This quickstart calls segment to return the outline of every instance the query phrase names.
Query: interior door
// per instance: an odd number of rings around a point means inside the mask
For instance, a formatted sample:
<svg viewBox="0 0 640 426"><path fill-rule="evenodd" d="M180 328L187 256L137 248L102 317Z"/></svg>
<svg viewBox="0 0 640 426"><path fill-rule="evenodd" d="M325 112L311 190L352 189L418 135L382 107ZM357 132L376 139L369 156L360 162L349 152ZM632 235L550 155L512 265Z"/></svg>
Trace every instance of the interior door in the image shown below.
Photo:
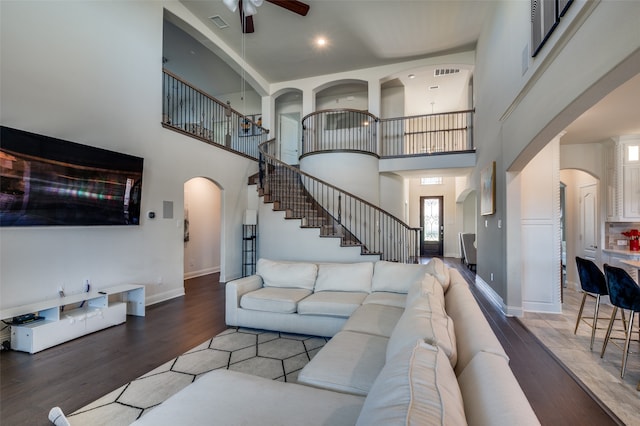
<svg viewBox="0 0 640 426"><path fill-rule="evenodd" d="M443 221L443 196L427 196L425 197L420 197L421 237L421 256L443 256L443 251L444 230Z"/></svg>
<svg viewBox="0 0 640 426"><path fill-rule="evenodd" d="M280 138L280 159L284 162L291 165L299 164L298 145L300 139L299 134L299 114L280 114L280 130L279 134Z"/></svg>
<svg viewBox="0 0 640 426"><path fill-rule="evenodd" d="M597 257L598 242L599 238L597 214L597 185L594 184L580 187L580 240L582 257L596 261Z"/></svg>

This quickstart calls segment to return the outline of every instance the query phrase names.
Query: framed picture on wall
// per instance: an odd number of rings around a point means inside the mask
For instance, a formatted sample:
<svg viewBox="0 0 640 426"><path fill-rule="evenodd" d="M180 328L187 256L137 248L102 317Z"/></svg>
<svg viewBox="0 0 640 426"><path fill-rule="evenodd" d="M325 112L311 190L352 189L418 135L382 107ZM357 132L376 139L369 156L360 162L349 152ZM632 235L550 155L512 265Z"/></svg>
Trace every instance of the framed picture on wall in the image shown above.
<svg viewBox="0 0 640 426"><path fill-rule="evenodd" d="M238 131L238 135L241 137L253 136L253 121L252 123L253 116L241 116L237 119L239 120Z"/></svg>
<svg viewBox="0 0 640 426"><path fill-rule="evenodd" d="M253 135L260 135L261 133L262 120L262 116L259 114L253 116L253 118L254 124L252 128L253 130Z"/></svg>
<svg viewBox="0 0 640 426"><path fill-rule="evenodd" d="M481 178L481 201L481 215L491 215L495 213L495 175L496 163L494 160L491 164L482 170L480 180Z"/></svg>

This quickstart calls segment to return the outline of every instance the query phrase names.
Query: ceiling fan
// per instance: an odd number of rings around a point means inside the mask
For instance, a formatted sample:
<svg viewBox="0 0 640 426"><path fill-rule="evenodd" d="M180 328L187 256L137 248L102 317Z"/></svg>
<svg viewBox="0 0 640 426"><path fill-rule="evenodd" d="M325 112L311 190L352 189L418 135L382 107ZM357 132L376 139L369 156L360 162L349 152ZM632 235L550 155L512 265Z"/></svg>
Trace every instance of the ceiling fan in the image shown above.
<svg viewBox="0 0 640 426"><path fill-rule="evenodd" d="M257 8L263 4L263 0L223 0L223 3L233 12L239 10L240 17L243 33L253 33L254 31L253 17L251 17L257 13ZM302 16L306 16L309 10L309 5L297 0L265 0L268 2L281 7Z"/></svg>

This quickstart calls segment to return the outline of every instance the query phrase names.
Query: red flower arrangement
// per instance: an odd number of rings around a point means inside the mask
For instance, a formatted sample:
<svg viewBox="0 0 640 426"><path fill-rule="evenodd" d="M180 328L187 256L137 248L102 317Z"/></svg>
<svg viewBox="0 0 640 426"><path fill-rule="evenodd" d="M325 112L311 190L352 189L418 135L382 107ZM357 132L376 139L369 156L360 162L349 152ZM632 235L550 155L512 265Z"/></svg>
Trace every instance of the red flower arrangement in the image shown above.
<svg viewBox="0 0 640 426"><path fill-rule="evenodd" d="M621 233L625 236L629 238L629 249L632 251L639 251L640 249L640 232L636 229L631 229L631 230L623 232Z"/></svg>

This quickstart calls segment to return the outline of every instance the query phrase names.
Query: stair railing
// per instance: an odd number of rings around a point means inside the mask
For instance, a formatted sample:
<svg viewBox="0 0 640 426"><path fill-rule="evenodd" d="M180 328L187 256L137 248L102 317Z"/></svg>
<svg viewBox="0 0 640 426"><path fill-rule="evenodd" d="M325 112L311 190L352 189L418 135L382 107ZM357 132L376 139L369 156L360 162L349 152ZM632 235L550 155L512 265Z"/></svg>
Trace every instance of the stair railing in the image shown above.
<svg viewBox="0 0 640 426"><path fill-rule="evenodd" d="M268 139L268 130L262 127L260 115L252 116L246 116L231 108L229 103L225 104L203 91L188 83L164 68L163 73L163 104L162 123L163 127L194 137L206 142L257 160L259 155L257 146Z"/></svg>
<svg viewBox="0 0 640 426"><path fill-rule="evenodd" d="M343 238L343 245L360 245L362 254L380 255L381 260L395 261L402 263L415 263L419 255L420 229L410 227L393 215L357 196L299 170L279 160L275 153L276 140L270 140L259 145L260 157L259 184L264 196L278 204L273 208L287 211L288 217L298 217L302 219L302 225L331 228ZM292 190L297 181L303 186L303 191Z"/></svg>

